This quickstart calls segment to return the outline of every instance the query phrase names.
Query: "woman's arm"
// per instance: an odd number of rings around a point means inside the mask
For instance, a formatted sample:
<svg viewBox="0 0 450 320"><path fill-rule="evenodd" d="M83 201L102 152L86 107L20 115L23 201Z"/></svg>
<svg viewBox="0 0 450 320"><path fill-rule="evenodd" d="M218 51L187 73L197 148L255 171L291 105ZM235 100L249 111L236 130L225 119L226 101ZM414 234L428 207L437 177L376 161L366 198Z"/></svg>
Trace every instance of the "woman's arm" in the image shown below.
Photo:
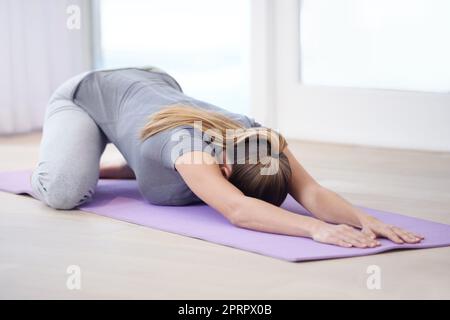
<svg viewBox="0 0 450 320"><path fill-rule="evenodd" d="M290 188L290 195L295 199L314 215L321 220L333 223L342 223L357 227L361 227L360 218L365 214L353 206L335 193L319 185L300 164L288 148L284 153L288 157L292 173Z"/></svg>
<svg viewBox="0 0 450 320"><path fill-rule="evenodd" d="M374 247L378 243L356 229L343 225L332 225L311 217L308 217L293 213L258 199L246 196L238 189L224 178L219 167L211 155L196 151L187 153L177 159L175 167L191 190L202 200L225 216L231 223L239 227L260 231L294 236L309 237L317 241L348 247Z"/></svg>
<svg viewBox="0 0 450 320"><path fill-rule="evenodd" d="M402 242L414 243L419 242L423 237L399 228L385 224L355 207L335 193L319 185L306 171L297 160L288 148L285 152L289 160L292 172L292 177L290 187L290 193L293 197L316 217L321 220L333 223L339 223L361 228L363 232L374 238L377 236L385 237L397 243L404 243Z"/></svg>

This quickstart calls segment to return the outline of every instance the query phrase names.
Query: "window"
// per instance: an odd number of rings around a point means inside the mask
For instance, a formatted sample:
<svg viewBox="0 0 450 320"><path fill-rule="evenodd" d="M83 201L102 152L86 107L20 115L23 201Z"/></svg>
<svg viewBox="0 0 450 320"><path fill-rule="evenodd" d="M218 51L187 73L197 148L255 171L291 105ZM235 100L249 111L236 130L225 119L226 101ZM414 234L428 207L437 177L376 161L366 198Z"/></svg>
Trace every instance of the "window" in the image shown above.
<svg viewBox="0 0 450 320"><path fill-rule="evenodd" d="M343 86L436 92L450 92L450 1L446 0L303 0L300 7L301 79L304 84L313 85Z"/></svg>
<svg viewBox="0 0 450 320"><path fill-rule="evenodd" d="M236 112L245 113L249 111L249 70L248 54L249 20L249 1L235 0L212 1L204 0L158 0L100 0L97 7L100 18L100 37L99 54L96 63L96 67L107 68L130 66L153 65L164 69L177 79L186 94Z"/></svg>

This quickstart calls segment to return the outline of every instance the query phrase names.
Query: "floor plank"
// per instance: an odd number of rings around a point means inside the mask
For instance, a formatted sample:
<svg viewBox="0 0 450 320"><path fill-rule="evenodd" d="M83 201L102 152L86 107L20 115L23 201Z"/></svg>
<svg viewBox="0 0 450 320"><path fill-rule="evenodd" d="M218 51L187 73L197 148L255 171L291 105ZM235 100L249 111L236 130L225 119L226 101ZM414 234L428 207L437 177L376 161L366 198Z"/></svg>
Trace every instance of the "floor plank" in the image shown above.
<svg viewBox="0 0 450 320"><path fill-rule="evenodd" d="M301 263L290 263L198 240L147 228L75 210L63 213L52 210L33 199L0 192L0 298L79 298L194 299L245 298L253 299L350 298L366 299L419 298L450 298L450 248L390 252L372 256ZM309 172L324 185L336 191L356 204L388 211L393 211L450 224L450 154L444 153L393 150L295 141L291 141L289 145ZM0 138L0 170L24 169L33 167L37 159L40 136L36 134ZM82 290L68 290L66 286L67 276L66 270L69 265L80 265L82 274ZM366 268L371 265L378 265L382 272L382 290L368 290ZM118 157L114 149L109 147L104 157L105 162Z"/></svg>

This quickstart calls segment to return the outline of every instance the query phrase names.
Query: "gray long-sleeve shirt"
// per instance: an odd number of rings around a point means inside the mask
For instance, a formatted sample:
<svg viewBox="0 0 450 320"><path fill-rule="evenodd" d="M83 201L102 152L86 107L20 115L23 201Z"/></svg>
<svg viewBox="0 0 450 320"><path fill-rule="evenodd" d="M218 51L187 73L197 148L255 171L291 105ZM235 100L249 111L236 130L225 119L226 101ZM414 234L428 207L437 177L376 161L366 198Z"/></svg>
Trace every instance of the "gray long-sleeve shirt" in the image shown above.
<svg viewBox="0 0 450 320"><path fill-rule="evenodd" d="M238 121L246 127L261 126L251 118L241 114L233 113L221 108L185 95L177 82L168 73L148 71L142 69L130 68L104 71L97 71L87 74L79 84L73 98L74 102L86 111L95 121L107 137L121 152L134 172L136 176L141 194L151 203L165 205L183 205L198 202L198 198L189 188L175 169L174 164L176 157L173 152L175 147L180 151L177 155L181 155L187 151L201 151L209 145L202 137L201 132L189 126L182 126L161 132L143 141L139 137L141 130L152 114L169 105L180 103L200 108L219 112L231 119Z"/></svg>

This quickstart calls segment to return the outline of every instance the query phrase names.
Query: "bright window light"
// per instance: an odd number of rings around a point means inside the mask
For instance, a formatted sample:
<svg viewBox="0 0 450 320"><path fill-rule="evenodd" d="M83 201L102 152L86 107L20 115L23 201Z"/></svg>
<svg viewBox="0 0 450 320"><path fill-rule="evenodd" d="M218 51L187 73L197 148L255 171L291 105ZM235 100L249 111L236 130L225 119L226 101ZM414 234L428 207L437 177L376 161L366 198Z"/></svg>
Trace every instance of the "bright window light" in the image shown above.
<svg viewBox="0 0 450 320"><path fill-rule="evenodd" d="M301 79L304 84L311 85L345 86L356 87L437 92L450 92L450 1L446 0L302 0L300 14Z"/></svg>
<svg viewBox="0 0 450 320"><path fill-rule="evenodd" d="M248 51L250 21L249 20L249 0L225 0L219 1L199 0L99 0L101 45L99 59L97 66L101 68L110 68L132 66L154 65L167 71L177 79L186 94L236 112L247 113L249 109L249 72Z"/></svg>

